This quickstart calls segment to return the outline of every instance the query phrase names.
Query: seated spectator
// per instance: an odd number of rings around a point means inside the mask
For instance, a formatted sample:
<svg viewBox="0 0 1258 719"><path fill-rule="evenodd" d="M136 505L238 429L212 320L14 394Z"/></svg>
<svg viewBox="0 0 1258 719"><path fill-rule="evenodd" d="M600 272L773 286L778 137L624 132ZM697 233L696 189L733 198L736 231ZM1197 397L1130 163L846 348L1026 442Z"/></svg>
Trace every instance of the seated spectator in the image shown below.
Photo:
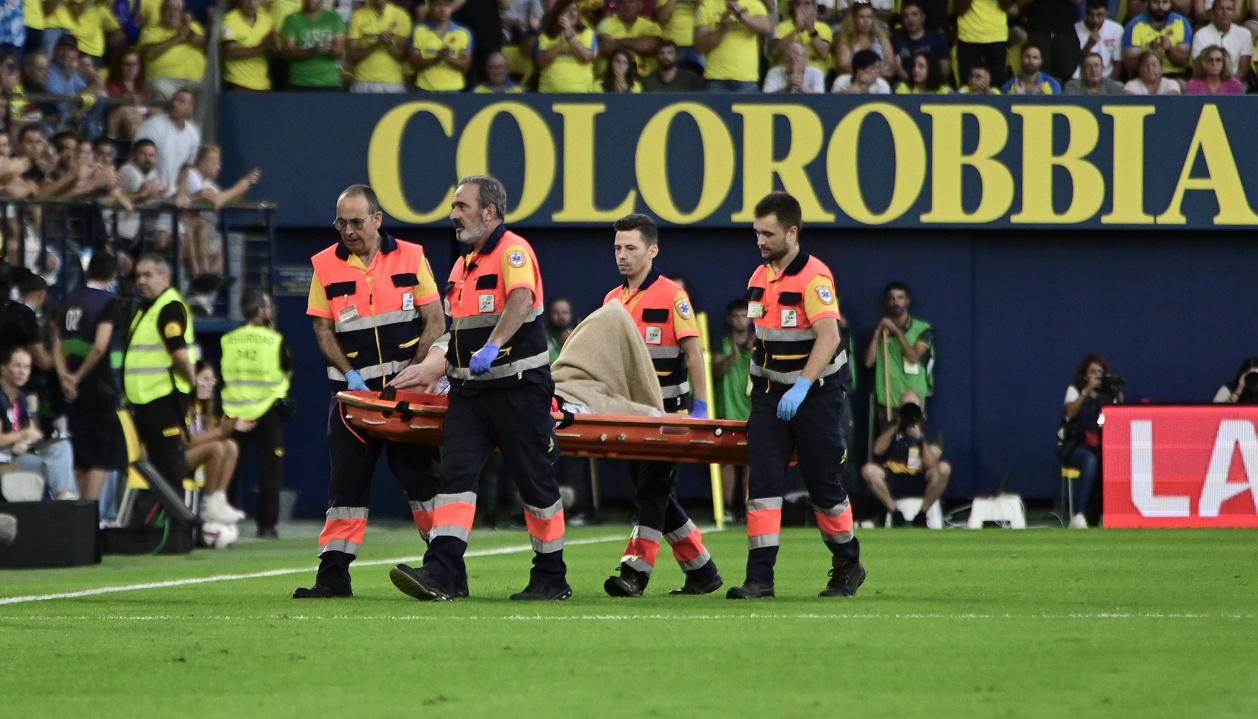
<svg viewBox="0 0 1258 719"><path fill-rule="evenodd" d="M1218 46L1228 53L1230 74L1243 84L1247 81L1252 70L1251 63L1255 38L1247 29L1233 24L1235 0L1215 0L1211 13L1211 22L1195 30L1192 41L1192 58L1197 60L1207 48Z"/></svg>
<svg viewBox="0 0 1258 719"><path fill-rule="evenodd" d="M271 14L266 12L259 12L260 0L237 0L237 6L223 17L221 45L224 60L223 77L224 90L266 91L272 88L268 59L273 50L275 37Z"/></svg>
<svg viewBox="0 0 1258 719"><path fill-rule="evenodd" d="M539 72L539 91L549 93L582 93L591 92L594 86L592 64L595 57L596 40L594 31L582 23L576 0L556 0L543 22L543 32L539 35L536 62Z"/></svg>
<svg viewBox="0 0 1258 719"><path fill-rule="evenodd" d="M1008 38L1008 13L1017 8L1018 3L1001 0L956 0L955 4L957 35L956 53L959 72L959 76L968 78L972 67L981 63L989 69L993 86L1002 86L1006 78Z"/></svg>
<svg viewBox="0 0 1258 719"><path fill-rule="evenodd" d="M706 55L705 89L709 91L747 93L759 92L759 45L761 39L771 34L772 28L766 7L761 0L701 0L695 19L694 44L695 50Z"/></svg>
<svg viewBox="0 0 1258 719"><path fill-rule="evenodd" d="M876 53L871 50L861 50L854 54L852 60L853 74L839 75L833 84L830 92L843 93L880 94L891 94L891 88L887 82L882 76L882 62Z"/></svg>
<svg viewBox="0 0 1258 719"><path fill-rule="evenodd" d="M1183 16L1171 10L1171 0L1148 0L1146 11L1133 19L1126 25L1123 41L1123 61L1128 77L1139 74L1142 52L1153 52L1158 56L1159 64L1166 76L1177 77L1186 73L1191 61L1191 47L1193 32L1189 21Z"/></svg>
<svg viewBox="0 0 1258 719"><path fill-rule="evenodd" d="M344 20L333 10L325 9L321 0L303 0L301 10L287 15L279 32L279 40L284 56L288 61L288 87L305 90L339 90L343 87L339 63L345 57L347 28Z"/></svg>
<svg viewBox="0 0 1258 719"><path fill-rule="evenodd" d="M1064 95L1120 95L1124 94L1123 84L1105 75L1102 55L1093 51L1083 57L1081 77L1069 80L1066 84L1064 90Z"/></svg>
<svg viewBox="0 0 1258 719"><path fill-rule="evenodd" d="M637 78L637 66L631 51L622 48L617 50L612 54L611 59L607 66L600 84L601 90L606 93L642 93L642 88Z"/></svg>
<svg viewBox="0 0 1258 719"><path fill-rule="evenodd" d="M166 185L161 179L157 169L158 154L156 146L152 140L140 139L133 144L129 159L118 171L119 187L133 206L161 200L167 196ZM140 248L139 242L142 223L148 243L156 250L163 251L170 246L170 233L173 228L172 219L165 213L158 215L146 213L130 212L117 213L116 227L121 247L124 252L122 273L127 275Z"/></svg>
<svg viewBox="0 0 1258 719"><path fill-rule="evenodd" d="M39 126L33 123L23 126L18 132L18 148L19 156L28 159L30 166L22 178L35 185L35 198L54 198L63 196L73 185L77 178L68 171L73 157L72 153L62 156L61 169L56 157L49 152L48 142ZM30 210L34 215L42 209L37 207ZM59 148L65 150L69 148Z"/></svg>
<svg viewBox="0 0 1258 719"><path fill-rule="evenodd" d="M28 158L15 156L13 152L13 143L7 133L0 133L0 194L10 198L27 198L34 195L36 188L34 184L22 177L33 166Z"/></svg>
<svg viewBox="0 0 1258 719"><path fill-rule="evenodd" d="M1100 471L1099 455L1100 449L1100 414L1105 405L1123 402L1122 387L1102 381L1111 374L1107 362L1097 354L1091 354L1084 358L1077 371L1074 381L1065 393L1063 420L1058 435L1058 455L1064 466L1079 470L1079 477L1074 480L1074 506L1068 509L1072 514L1070 524L1071 528L1088 528L1088 523L1085 515L1092 492Z"/></svg>
<svg viewBox="0 0 1258 719"><path fill-rule="evenodd" d="M486 81L477 85L473 90L474 93L483 94L514 94L523 92L523 87L511 79L508 61L502 52L496 52L490 54L486 61L485 73Z"/></svg>
<svg viewBox="0 0 1258 719"><path fill-rule="evenodd" d="M95 66L102 67L107 48L120 48L125 40L119 23L109 5L91 0L71 0L61 3L50 3L55 9L45 17L51 26L63 29L67 34L61 38L71 37L76 43L78 51L89 57Z"/></svg>
<svg viewBox="0 0 1258 719"><path fill-rule="evenodd" d="M185 168L181 176L181 186L176 195L176 203L182 206L204 207L208 205L214 211L182 213L186 231L182 255L190 277L195 278L204 274L223 276L223 245L217 229L217 211L225 206L241 199L260 179L260 170L255 168L225 191L216 184L222 167L221 150L216 144L199 147L193 164ZM189 304L196 304L190 293Z"/></svg>
<svg viewBox="0 0 1258 719"><path fill-rule="evenodd" d="M535 51L537 35L541 30L545 9L541 0L511 0L509 6L501 12L504 31L504 42L501 53L506 61L509 73L519 78L523 82L527 82L534 72L533 55ZM486 73L488 72L490 57L486 57ZM487 73L485 82L489 82Z"/></svg>
<svg viewBox="0 0 1258 719"><path fill-rule="evenodd" d="M109 81L106 85L106 95L113 100L126 100L126 103L116 105L108 112L105 136L126 142L133 141L136 129L150 116L149 93L144 78L140 55L136 49L128 49L120 55L114 67L109 74Z"/></svg>
<svg viewBox="0 0 1258 719"><path fill-rule="evenodd" d="M1194 61L1193 78L1186 83L1184 93L1188 95L1233 95L1244 94L1245 88L1231 73L1231 62L1226 50L1218 46L1212 46L1200 54Z"/></svg>
<svg viewBox="0 0 1258 719"><path fill-rule="evenodd" d="M215 403L215 391L218 381L213 367L203 361L197 361L195 368L195 397L187 417L188 439L184 452L185 460L194 473L200 470L204 473L200 514L204 521L233 523L245 518L245 514L231 505L227 500L226 491L234 473L239 456L239 447L232 438L233 431L249 431L255 423L245 420L232 420L221 415Z"/></svg>
<svg viewBox="0 0 1258 719"><path fill-rule="evenodd" d="M679 64L679 47L671 40L666 39L662 42L657 54L658 71L642 79L642 85L645 92L693 92L703 89L703 80L695 73Z"/></svg>
<svg viewBox="0 0 1258 719"><path fill-rule="evenodd" d="M116 168L111 163L99 163L93 143L85 139L79 139L76 150L75 171L77 175L77 181L67 194L67 199L91 199L101 204L120 205L130 209L131 205L128 197L120 190Z"/></svg>
<svg viewBox="0 0 1258 719"><path fill-rule="evenodd" d="M406 91L404 83L404 67L413 26L411 18L405 10L384 0L370 0L354 11L349 23L346 59L354 68L351 92L366 93L402 93Z"/></svg>
<svg viewBox="0 0 1258 719"><path fill-rule="evenodd" d="M1059 84L1076 75L1081 61L1081 50L1075 26L1079 0L1032 0L1028 3L1020 3L1020 14L1024 20L1027 35L1026 42L1039 48L1042 68L1047 76L1055 78Z"/></svg>
<svg viewBox="0 0 1258 719"><path fill-rule="evenodd" d="M905 392L900 399L900 415L896 423L890 425L877 436L872 445L872 460L862 467L861 474L869 490L884 507L894 526L902 526L908 519L897 510L895 501L908 497L922 497L921 510L911 519L915 526L926 526L926 515L939 499L947 487L951 473L951 465L942 458L942 443L938 434L929 427L923 415L921 400L912 392Z"/></svg>
<svg viewBox="0 0 1258 719"><path fill-rule="evenodd" d="M1217 0L1175 0L1173 4L1174 9L1181 14L1192 19L1194 26L1198 30L1204 26L1210 24L1213 19L1213 9ZM1246 3L1250 0L1234 0L1230 20L1234 23L1240 23L1245 17Z"/></svg>
<svg viewBox="0 0 1258 719"><path fill-rule="evenodd" d="M817 0L796 0L790 4L791 16L780 21L775 29L776 51L780 55L789 40L802 44L807 51L809 65L821 72L823 77L829 73L833 65L833 32L831 27L817 18Z"/></svg>
<svg viewBox="0 0 1258 719"><path fill-rule="evenodd" d="M1000 90L992 86L992 76L990 71L986 66L979 64L971 67L969 73L967 82L960 88L959 92L965 94L978 94L1001 95Z"/></svg>
<svg viewBox="0 0 1258 719"><path fill-rule="evenodd" d="M861 50L868 49L876 53L883 62L883 74L888 77L894 73L893 63L895 52L890 38L881 24L876 20L872 5L864 1L855 3L847 16L843 19L835 39L833 65L837 73L852 73L852 55Z"/></svg>
<svg viewBox="0 0 1258 719"><path fill-rule="evenodd" d="M429 4L429 22L415 26L410 57L411 67L416 71L415 86L421 90L429 92L460 92L466 87L466 74L472 63L472 36L470 30L450 21L451 7L455 0L432 0Z"/></svg>
<svg viewBox="0 0 1258 719"><path fill-rule="evenodd" d="M825 92L825 79L823 73L815 67L809 64L807 52L801 43L791 40L783 48L782 63L770 69L764 79L763 93L790 93L821 94Z"/></svg>
<svg viewBox="0 0 1258 719"><path fill-rule="evenodd" d="M940 73L940 65L929 51L919 51L913 54L910 76L908 80L899 84L894 91L898 94L948 94L952 91L945 83L944 79Z"/></svg>
<svg viewBox="0 0 1258 719"><path fill-rule="evenodd" d="M606 78L607 68L616 51L622 49L628 51L631 59L636 59L637 67L634 77L645 77L656 70L655 56L662 40L662 31L659 25L642 14L642 0L619 0L615 4L615 12L602 20L597 26L596 34L598 58L595 71L598 76Z"/></svg>
<svg viewBox="0 0 1258 719"><path fill-rule="evenodd" d="M1024 44L1021 53L1021 72L1006 82L1001 89L1003 94L1024 95L1058 95L1062 94L1062 88L1056 78L1040 71L1042 64L1042 50L1036 45L1029 42Z"/></svg>
<svg viewBox="0 0 1258 719"><path fill-rule="evenodd" d="M941 77L951 77L951 51L947 40L942 33L925 29L925 12L922 6L922 0L905 0L901 5L901 14L902 28L892 36L892 45L895 52L895 58L892 69L894 77L902 82L908 80L911 72L914 53L923 50L930 52L939 64Z"/></svg>
<svg viewBox="0 0 1258 719"><path fill-rule="evenodd" d="M56 500L77 500L78 496L73 470L73 453L69 442L64 440L44 442L44 435L32 421L30 399L22 390L31 376L32 360L30 352L22 347L9 347L0 353L0 451L10 456L17 469L40 474L45 479L48 496Z"/></svg>
<svg viewBox="0 0 1258 719"><path fill-rule="evenodd" d="M150 90L156 99L162 101L172 99L178 90L196 91L205 74L207 37L203 26L192 19L192 15L184 10L184 0L162 0L160 22L145 25L140 34L138 45L145 59L144 72Z"/></svg>
<svg viewBox="0 0 1258 719"><path fill-rule="evenodd" d="M875 378L874 393L877 431L881 433L888 425L894 423L899 399L905 392L911 392L923 402L933 394L934 335L932 326L927 322L910 314L912 296L907 284L893 280L884 290L885 315L878 324L865 353L864 362L866 368L873 369Z"/></svg>
<svg viewBox="0 0 1258 719"><path fill-rule="evenodd" d="M51 94L77 98L86 91L88 84L79 71L79 52L74 37L65 34L56 44L54 54L54 62L49 66L44 85L44 91ZM56 105L57 121L46 124L56 129L66 129L78 127L79 102L63 102Z"/></svg>
<svg viewBox="0 0 1258 719"><path fill-rule="evenodd" d="M1115 79L1119 78L1122 65L1122 45L1124 30L1122 26L1108 17L1109 11L1108 0L1087 0L1087 7L1084 19L1075 23L1075 30L1081 49L1081 65L1088 55L1096 53L1102 61L1102 77ZM1076 68L1073 74L1074 79L1080 78L1080 69Z"/></svg>
<svg viewBox="0 0 1258 719"><path fill-rule="evenodd" d="M1237 371L1236 378L1233 384L1220 386L1213 399L1213 403L1258 404L1258 357L1246 358Z"/></svg>
<svg viewBox="0 0 1258 719"><path fill-rule="evenodd" d="M1144 51L1138 58L1138 76L1124 85L1124 92L1128 95L1180 95L1183 91L1178 81L1163 76L1162 67L1162 62L1159 55L1153 51Z"/></svg>
<svg viewBox="0 0 1258 719"><path fill-rule="evenodd" d="M158 175L165 189L166 197L173 197L178 188L177 182L181 169L194 161L201 142L200 128L191 119L195 112L196 102L194 94L190 90L182 89L175 92L169 102L166 112L151 117L137 128L136 140L147 139L153 142L157 151L157 165Z"/></svg>

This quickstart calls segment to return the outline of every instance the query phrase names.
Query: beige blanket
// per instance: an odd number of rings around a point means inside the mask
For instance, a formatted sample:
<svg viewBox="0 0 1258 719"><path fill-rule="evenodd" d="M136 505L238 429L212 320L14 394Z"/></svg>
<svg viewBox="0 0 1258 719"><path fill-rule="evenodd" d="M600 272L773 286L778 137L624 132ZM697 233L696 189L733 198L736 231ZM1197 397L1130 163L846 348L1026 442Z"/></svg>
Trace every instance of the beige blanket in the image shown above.
<svg viewBox="0 0 1258 719"><path fill-rule="evenodd" d="M569 400L587 406L594 414L652 416L663 415L662 397L655 371L640 334L632 318L619 301L613 301L592 313L573 330L552 367L557 394Z"/></svg>

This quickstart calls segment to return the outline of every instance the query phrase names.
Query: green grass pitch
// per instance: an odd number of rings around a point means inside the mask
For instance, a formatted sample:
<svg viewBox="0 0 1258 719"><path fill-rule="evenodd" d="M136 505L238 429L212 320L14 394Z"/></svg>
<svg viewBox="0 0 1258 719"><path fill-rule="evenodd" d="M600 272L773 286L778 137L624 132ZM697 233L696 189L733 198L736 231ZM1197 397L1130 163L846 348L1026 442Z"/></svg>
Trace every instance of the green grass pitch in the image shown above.
<svg viewBox="0 0 1258 719"><path fill-rule="evenodd" d="M645 599L607 598L600 585L618 561L627 529L607 525L570 530L566 556L575 597L563 603L514 603L505 597L525 584L529 558L524 532L477 532L471 550L490 554L469 558L472 599L440 604L414 602L389 584L386 564L355 567L353 599L295 602L289 593L312 580L312 539L288 539L173 557L109 557L97 568L0 572L0 716L9 717L639 717L1258 717L1258 534L1249 531L873 530L860 533L869 578L856 599L819 599L829 561L815 531L799 529L784 533L775 600L743 603L708 597L666 597L682 576L665 551ZM360 563L416 556L420 543L412 530L376 525L370 530ZM729 585L741 581L746 550L740 528L704 536ZM205 578L198 583L34 601L14 598Z"/></svg>

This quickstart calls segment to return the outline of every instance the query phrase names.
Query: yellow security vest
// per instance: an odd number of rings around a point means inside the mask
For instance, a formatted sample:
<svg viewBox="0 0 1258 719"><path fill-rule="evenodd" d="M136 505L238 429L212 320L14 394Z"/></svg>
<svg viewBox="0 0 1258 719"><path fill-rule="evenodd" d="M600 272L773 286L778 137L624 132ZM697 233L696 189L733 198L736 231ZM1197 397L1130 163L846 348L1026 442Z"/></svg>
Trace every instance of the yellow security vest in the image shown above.
<svg viewBox="0 0 1258 719"><path fill-rule="evenodd" d="M177 391L187 394L192 390L190 384L173 370L173 360L164 343L162 329L158 325L158 317L165 306L173 302L181 303L187 317L187 323L184 329L184 339L188 347L189 360L194 366L199 357L199 352L195 342L192 317L185 302L177 290L172 287L164 291L147 310L138 313L131 323L128 345L123 362L124 391L128 401L135 405L147 404Z"/></svg>
<svg viewBox="0 0 1258 719"><path fill-rule="evenodd" d="M225 415L232 418L256 420L266 413L274 403L286 397L290 384L288 374L282 369L281 360L282 335L271 328L257 325L245 325L224 335L221 340L221 371L224 384L222 392L222 408Z"/></svg>

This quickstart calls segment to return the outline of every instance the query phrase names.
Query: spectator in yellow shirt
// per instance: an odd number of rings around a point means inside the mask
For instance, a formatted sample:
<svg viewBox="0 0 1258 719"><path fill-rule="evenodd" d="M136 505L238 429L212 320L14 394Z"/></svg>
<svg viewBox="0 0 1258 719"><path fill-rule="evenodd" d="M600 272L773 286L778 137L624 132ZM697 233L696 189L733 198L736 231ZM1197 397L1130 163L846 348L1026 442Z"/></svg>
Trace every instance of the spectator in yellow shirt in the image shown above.
<svg viewBox="0 0 1258 719"><path fill-rule="evenodd" d="M773 29L765 5L759 0L702 0L695 18L694 47L706 55L705 88L709 91L759 93L759 40L770 35Z"/></svg>
<svg viewBox="0 0 1258 719"><path fill-rule="evenodd" d="M429 22L415 27L409 61L416 72L416 87L426 92L457 92L463 90L466 84L466 74L472 62L472 35L468 29L450 20L451 8L455 0L430 0L428 14Z"/></svg>
<svg viewBox="0 0 1258 719"><path fill-rule="evenodd" d="M594 32L582 23L576 0L557 0L543 22L543 30L538 39L537 66L539 70L539 91L551 93L588 93L594 89L594 78L592 69L597 43Z"/></svg>
<svg viewBox="0 0 1258 719"><path fill-rule="evenodd" d="M660 24L664 39L671 41L677 46L679 63L688 66L696 72L702 72L704 68L704 57L694 49L694 31L698 0L657 0L655 10L655 19Z"/></svg>
<svg viewBox="0 0 1258 719"><path fill-rule="evenodd" d="M791 16L782 20L777 26L774 33L778 54L782 56L791 41L799 42L807 48L809 65L816 68L824 75L828 73L832 66L831 56L833 36L831 28L817 17L817 0L795 0L791 4Z"/></svg>
<svg viewBox="0 0 1258 719"><path fill-rule="evenodd" d="M510 66L503 52L495 52L490 54L485 63L485 70L486 82L479 84L474 88L473 92L479 94L515 94L523 92L523 88L510 78Z"/></svg>
<svg viewBox="0 0 1258 719"><path fill-rule="evenodd" d="M268 58L274 47L275 37L271 14L259 12L260 0L238 0L238 7L225 15L222 26L222 46L224 61L223 83L226 89L250 91L266 91L272 88L269 72Z"/></svg>
<svg viewBox="0 0 1258 719"><path fill-rule="evenodd" d="M1008 48L1008 13L1019 4L1017 0L955 0L954 8L957 16L957 35L956 52L958 68L958 77L968 78L971 67L981 64L988 68L992 77L992 84L996 86L1003 85L1007 78L1006 72Z"/></svg>
<svg viewBox="0 0 1258 719"><path fill-rule="evenodd" d="M205 51L207 40L204 28L192 19L191 14L184 11L184 0L163 0L161 20L158 24L145 27L141 32L138 43L144 55L146 78L155 100L162 101L172 99L178 90L187 89L195 93L205 73L206 61Z"/></svg>
<svg viewBox="0 0 1258 719"><path fill-rule="evenodd" d="M88 56L96 67L102 67L107 44L111 47L120 47L124 41L120 26L109 6L94 0L72 0L65 4L57 5L46 21L49 26L63 29L75 37L79 51L84 55Z"/></svg>
<svg viewBox="0 0 1258 719"><path fill-rule="evenodd" d="M658 24L642 16L642 0L619 0L616 5L616 14L602 19L597 28L598 60L595 72L601 76L605 76L609 61L617 50L624 49L632 53L637 65L637 76L646 76L655 70L655 57L662 39L662 32Z"/></svg>
<svg viewBox="0 0 1258 719"><path fill-rule="evenodd" d="M404 66L408 53L408 43L412 29L412 20L406 11L384 0L369 0L367 4L355 11L351 17L348 33L348 60L355 65L351 92L370 93L403 93L406 89L404 83Z"/></svg>

